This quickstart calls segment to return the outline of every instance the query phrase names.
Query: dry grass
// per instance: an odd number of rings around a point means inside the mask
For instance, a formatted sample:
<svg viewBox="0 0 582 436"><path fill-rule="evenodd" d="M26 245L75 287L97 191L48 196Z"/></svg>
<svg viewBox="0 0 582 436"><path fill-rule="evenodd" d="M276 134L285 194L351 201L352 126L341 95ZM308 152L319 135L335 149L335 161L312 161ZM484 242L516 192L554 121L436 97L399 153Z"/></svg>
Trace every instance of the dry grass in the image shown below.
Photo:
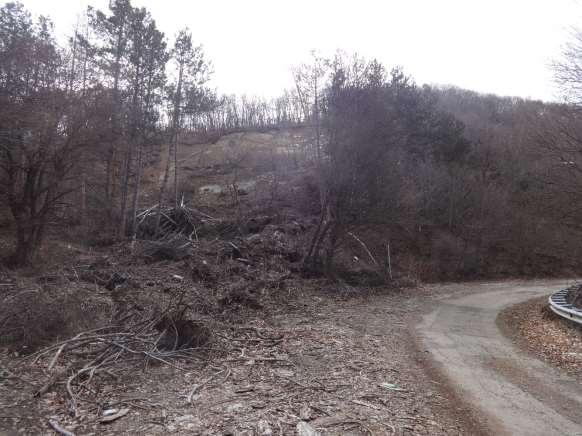
<svg viewBox="0 0 582 436"><path fill-rule="evenodd" d="M110 300L91 289L80 287L65 278L54 277L47 280L55 280L51 283L41 283L31 280L22 281L18 283L7 283L3 288L3 302L0 308L0 344L18 352L26 354L34 351L40 347L60 338L64 338L83 330L105 323L110 319L112 307Z"/></svg>

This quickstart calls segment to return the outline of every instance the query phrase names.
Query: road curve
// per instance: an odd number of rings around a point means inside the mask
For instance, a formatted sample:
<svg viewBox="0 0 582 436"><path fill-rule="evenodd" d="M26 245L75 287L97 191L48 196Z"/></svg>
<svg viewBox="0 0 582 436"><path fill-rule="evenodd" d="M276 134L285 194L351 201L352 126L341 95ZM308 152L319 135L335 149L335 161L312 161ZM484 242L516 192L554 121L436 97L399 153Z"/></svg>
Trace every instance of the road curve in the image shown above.
<svg viewBox="0 0 582 436"><path fill-rule="evenodd" d="M582 385L573 378L518 350L501 332L496 324L497 314L506 307L537 297L547 295L573 283L565 281L531 281L476 284L465 285L470 293L440 301L434 311L424 317L418 328L421 345L435 362L438 369L456 392L486 420L485 425L495 434L526 435L582 435Z"/></svg>

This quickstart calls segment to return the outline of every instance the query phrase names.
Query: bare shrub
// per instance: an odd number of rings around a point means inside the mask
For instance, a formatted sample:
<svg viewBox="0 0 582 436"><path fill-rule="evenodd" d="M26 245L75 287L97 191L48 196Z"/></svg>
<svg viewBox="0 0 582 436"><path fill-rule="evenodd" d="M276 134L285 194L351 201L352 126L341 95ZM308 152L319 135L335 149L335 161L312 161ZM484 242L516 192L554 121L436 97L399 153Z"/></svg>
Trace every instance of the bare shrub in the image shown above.
<svg viewBox="0 0 582 436"><path fill-rule="evenodd" d="M35 288L15 290L11 295L4 298L4 302L0 310L0 344L4 345L13 350L25 353L33 352L40 347L60 338L67 337L81 331L89 329L110 319L112 309L112 305L110 301L89 291L71 286L64 289L60 286L45 286Z"/></svg>

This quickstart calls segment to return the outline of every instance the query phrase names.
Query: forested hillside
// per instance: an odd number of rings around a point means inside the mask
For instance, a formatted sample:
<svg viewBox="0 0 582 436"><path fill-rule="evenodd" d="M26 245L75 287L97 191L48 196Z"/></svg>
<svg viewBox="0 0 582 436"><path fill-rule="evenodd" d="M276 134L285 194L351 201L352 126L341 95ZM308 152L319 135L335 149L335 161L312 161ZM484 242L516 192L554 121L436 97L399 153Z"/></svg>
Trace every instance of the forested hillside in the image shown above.
<svg viewBox="0 0 582 436"><path fill-rule="evenodd" d="M302 248L305 266L321 268L333 276L331 263L336 251L356 240L348 235L357 230L360 248L368 244L373 259L361 256L363 262L385 263L389 244L397 271L423 279L529 275L553 275L577 270L579 237L576 218L577 202L575 150L564 150L561 141L577 128L568 106L486 95L453 88L420 87L400 70L387 71L378 62L338 54L333 60L314 57L312 64L299 66L292 72L296 88L271 101L250 98L222 97L206 86L211 69L201 47L194 44L187 29L180 32L174 42L169 44L146 9L134 9L128 2L115 2L108 13L89 8L86 22L76 28L68 46L57 45L49 19L33 20L22 5L8 3L2 10L2 151L3 203L9 213L5 218L16 233L14 253L7 261L21 265L29 262L52 230L78 235L85 233L112 242L136 235L138 211L155 205L178 204L188 187L186 179L179 184L180 165L177 158L199 143L208 143L229 132L294 128L301 141L283 151L274 144L270 152L295 164L287 169L303 175L294 182L311 183L317 204L305 214L319 216L312 241ZM236 172L249 152L243 150L225 171ZM279 169L272 167L269 176L280 179ZM200 199L190 195L187 202L195 207ZM244 147L233 140L231 148Z"/></svg>
<svg viewBox="0 0 582 436"><path fill-rule="evenodd" d="M90 7L64 43L47 17L34 17L22 3L8 2L0 8L0 292L7 303L0 308L0 343L6 350L5 359L32 355L27 371L37 396L57 391L70 419L87 430L99 420L109 394L100 383L132 373L136 365L178 368L184 356L196 360L196 375L218 368L208 362L225 363L212 374L242 384L244 365L283 365L269 376L290 379L290 367L312 368L292 356L302 354L301 342L288 343L271 328L310 322L333 335L333 328L316 321L319 301L406 289L428 282L498 278L567 276L582 273L581 183L582 125L576 94L578 52L574 51L556 68L568 98L560 103L482 94L460 88L417 84L404 68L383 65L377 60L340 52L325 58L312 53L309 62L289 70L291 87L272 99L224 94L212 85L212 55L195 42L189 29L179 30L174 38L161 32L148 9L134 7L129 0L114 0L107 11ZM102 400L94 417L85 408L94 394ZM206 382L201 382L186 396L190 405ZM378 378L373 389L400 390ZM359 370L356 360L348 369L337 369L336 389L344 371ZM250 393L255 387L236 386L237 393ZM292 317L304 311L308 321ZM244 412L256 417L258 407ZM388 424L377 424L384 435ZM400 347L411 338L398 338ZM361 399L350 403L370 406Z"/></svg>

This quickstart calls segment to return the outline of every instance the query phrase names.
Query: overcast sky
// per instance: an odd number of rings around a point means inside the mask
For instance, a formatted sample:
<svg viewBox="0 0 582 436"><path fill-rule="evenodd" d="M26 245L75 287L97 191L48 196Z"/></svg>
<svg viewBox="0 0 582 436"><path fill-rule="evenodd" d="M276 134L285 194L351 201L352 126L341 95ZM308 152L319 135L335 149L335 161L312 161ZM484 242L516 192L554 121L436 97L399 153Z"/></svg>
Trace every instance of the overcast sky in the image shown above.
<svg viewBox="0 0 582 436"><path fill-rule="evenodd" d="M549 100L558 98L552 83L550 64L559 54L573 26L582 26L582 0L334 0L133 0L134 6L146 6L170 40L182 26L190 26L195 40L203 45L215 71L213 83L221 92L273 96L291 85L290 67L306 59L310 50L316 49L326 56L340 49L379 59L388 67L399 65L419 83L450 84L479 91ZM21 0L30 11L51 16L59 34L68 33L87 3L105 10L108 0Z"/></svg>

